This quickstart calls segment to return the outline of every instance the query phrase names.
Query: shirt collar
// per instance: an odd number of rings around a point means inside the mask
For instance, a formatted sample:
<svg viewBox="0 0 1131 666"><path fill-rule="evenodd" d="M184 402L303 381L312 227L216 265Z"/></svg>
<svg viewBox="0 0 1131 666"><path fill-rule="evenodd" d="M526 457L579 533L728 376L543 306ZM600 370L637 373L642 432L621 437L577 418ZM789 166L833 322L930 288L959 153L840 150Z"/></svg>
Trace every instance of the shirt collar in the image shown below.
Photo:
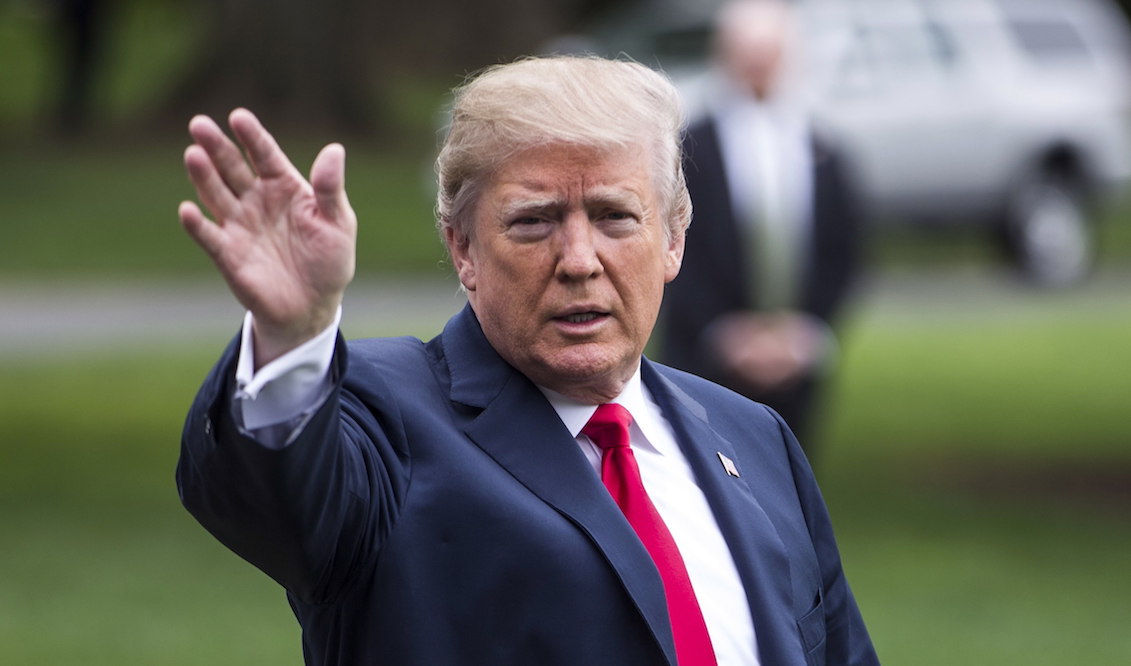
<svg viewBox="0 0 1131 666"><path fill-rule="evenodd" d="M596 410L597 406L580 402L547 388L538 386L571 434L576 438ZM648 413L649 399L646 395L641 379L641 373L639 363L634 373L628 381L621 393L610 402L623 405L633 416L635 421L645 418Z"/></svg>

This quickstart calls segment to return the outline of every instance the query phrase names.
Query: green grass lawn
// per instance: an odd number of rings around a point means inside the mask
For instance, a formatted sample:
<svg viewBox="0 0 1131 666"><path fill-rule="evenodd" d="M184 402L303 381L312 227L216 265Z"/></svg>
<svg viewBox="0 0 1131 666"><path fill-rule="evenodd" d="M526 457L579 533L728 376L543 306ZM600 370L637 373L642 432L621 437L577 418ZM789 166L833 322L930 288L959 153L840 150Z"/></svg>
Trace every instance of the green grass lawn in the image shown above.
<svg viewBox="0 0 1131 666"><path fill-rule="evenodd" d="M1131 421L1128 417L1131 303L1036 296L992 309L980 318L949 317L927 303L899 311L864 308L851 330L827 428L819 471L840 537L846 567L882 658L889 664L941 665L968 664L1123 664L1131 660L1131 638L1125 630L1131 585L1129 501ZM179 506L172 478L181 420L197 384L224 341L214 349L135 350L47 361L0 359L0 615L0 641L8 664L301 664L298 631L281 591L271 581L212 540Z"/></svg>
<svg viewBox="0 0 1131 666"><path fill-rule="evenodd" d="M210 539L180 507L172 479L181 415L208 363L208 353L122 354L49 363L6 362L0 370L0 529L0 644L4 645L4 663L34 665L87 664L300 664L301 658L296 627L281 593L274 584Z"/></svg>
<svg viewBox="0 0 1131 666"><path fill-rule="evenodd" d="M863 315L850 339L825 441L828 455L820 460L820 473L856 593L882 657L891 664L1117 664L1131 661L1125 598L1131 591L1131 445L1131 420L1126 409L1131 396L1131 298L1088 303L1069 296L1030 295L999 306L977 318L955 318L927 303L887 316Z"/></svg>

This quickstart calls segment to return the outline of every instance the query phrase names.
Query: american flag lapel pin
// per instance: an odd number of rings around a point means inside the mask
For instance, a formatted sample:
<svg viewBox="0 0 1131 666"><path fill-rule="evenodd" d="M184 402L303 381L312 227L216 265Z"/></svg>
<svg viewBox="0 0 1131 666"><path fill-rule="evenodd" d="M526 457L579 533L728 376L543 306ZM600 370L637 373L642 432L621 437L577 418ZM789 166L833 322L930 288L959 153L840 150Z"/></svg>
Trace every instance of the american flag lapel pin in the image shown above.
<svg viewBox="0 0 1131 666"><path fill-rule="evenodd" d="M733 477L737 478L741 477L733 461L721 452L717 452L717 455L723 467L727 474Z"/></svg>

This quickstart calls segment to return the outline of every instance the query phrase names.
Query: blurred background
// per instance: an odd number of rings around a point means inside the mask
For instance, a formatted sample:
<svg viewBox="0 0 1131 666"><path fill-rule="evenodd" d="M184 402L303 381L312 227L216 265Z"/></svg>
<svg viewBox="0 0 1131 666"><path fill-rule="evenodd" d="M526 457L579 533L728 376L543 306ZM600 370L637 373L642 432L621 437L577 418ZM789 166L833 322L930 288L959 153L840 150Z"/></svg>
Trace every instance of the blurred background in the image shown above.
<svg viewBox="0 0 1131 666"><path fill-rule="evenodd" d="M204 374L240 323L240 310L176 221L176 204L192 194L180 162L192 113L224 114L236 104L255 109L304 171L322 143L343 140L349 149L348 187L359 216L359 275L347 298L346 335L434 334L461 302L432 222L431 168L448 89L482 66L546 50L623 53L670 72L696 115L707 72L706 36L719 1L507 0L371 3L354 0L0 0L0 643L10 664L300 664L299 635L281 589L212 540L179 506L172 477L183 415ZM815 434L822 444L817 469L838 532L846 568L882 660L891 664L1131 664L1131 375L1131 206L1128 201L1131 60L1124 3L1077 0L813 1L799 2L808 49L803 97L816 123L844 148L869 218L868 269L842 330L841 359Z"/></svg>

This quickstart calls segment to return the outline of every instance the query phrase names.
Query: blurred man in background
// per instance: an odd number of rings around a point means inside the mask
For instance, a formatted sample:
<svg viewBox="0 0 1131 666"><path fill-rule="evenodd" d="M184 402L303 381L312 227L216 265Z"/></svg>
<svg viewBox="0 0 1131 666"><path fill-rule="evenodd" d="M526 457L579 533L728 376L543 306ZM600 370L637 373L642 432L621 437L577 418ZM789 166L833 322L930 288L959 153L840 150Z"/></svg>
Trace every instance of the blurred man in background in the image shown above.
<svg viewBox="0 0 1131 666"><path fill-rule="evenodd" d="M858 272L862 224L848 179L833 149L813 133L790 84L800 44L790 6L777 0L740 0L724 6L717 17L713 45L718 84L707 101L707 113L690 127L685 138L686 176L694 208L695 225L689 232L682 275L668 287L663 307L661 353L665 362L711 379L778 410L795 431L812 457L811 414L820 379L830 370L837 348L832 326Z"/></svg>

